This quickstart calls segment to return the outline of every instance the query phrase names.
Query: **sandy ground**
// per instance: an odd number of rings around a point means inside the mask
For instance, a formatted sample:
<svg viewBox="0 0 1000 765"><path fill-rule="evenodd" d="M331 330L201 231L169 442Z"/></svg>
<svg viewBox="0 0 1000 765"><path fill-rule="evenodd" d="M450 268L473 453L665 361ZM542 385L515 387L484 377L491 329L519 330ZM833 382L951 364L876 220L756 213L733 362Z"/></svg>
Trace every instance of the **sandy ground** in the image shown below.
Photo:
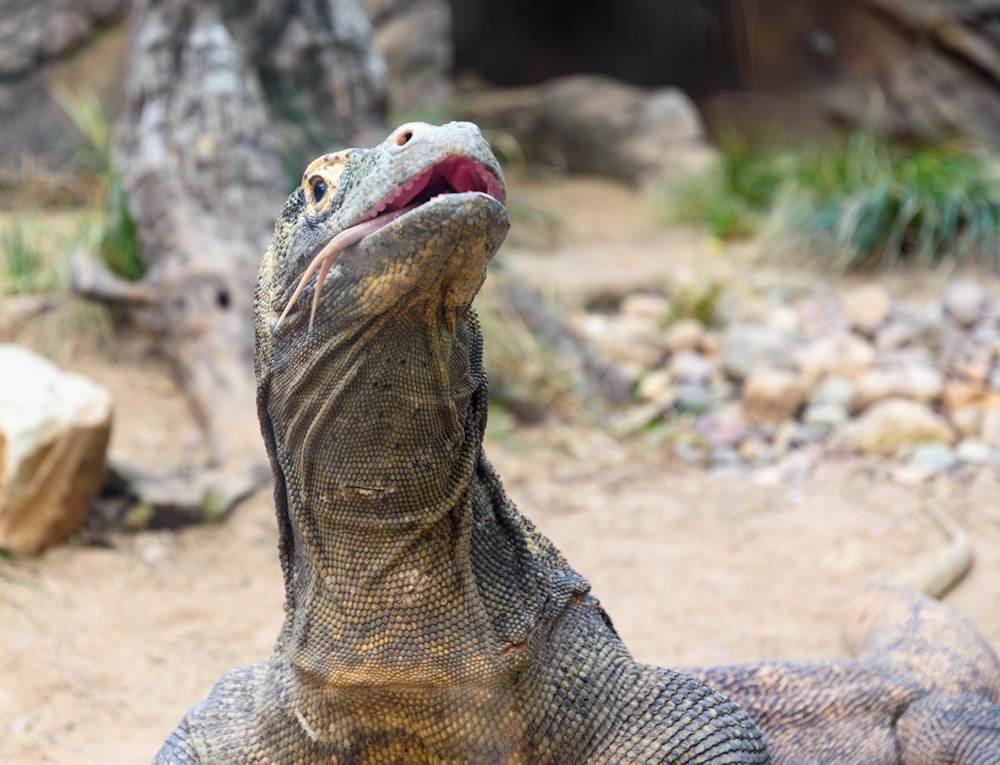
<svg viewBox="0 0 1000 765"><path fill-rule="evenodd" d="M551 423L514 432L487 447L512 497L588 579L637 659L676 666L754 660L842 656L841 625L862 583L945 544L923 509L928 496L939 498L970 534L977 555L975 569L947 598L947 603L977 622L994 645L1000 644L1000 476L987 470L967 481L908 487L889 482L884 465L831 457L807 480L763 486L744 478L720 478L680 465L665 444L647 438L620 443L595 428ZM245 502L224 525L114 536L110 547L71 545L56 548L37 560L0 560L0 761L9 765L50 763L110 765L148 762L176 722L228 669L266 657L282 620L282 590L275 548L276 534L270 498L264 490ZM735 266L713 250L710 258L692 235L661 232L638 224L635 197L620 188L585 183L541 192L578 212L555 251L533 260L525 243L510 248L509 257L544 284L561 262L574 262L573 277L647 279ZM137 349L119 351L114 359L76 354L72 365L109 385L118 401L113 449L152 464L190 451L197 437L180 396L161 364ZM562 284L563 298L582 287ZM610 252L615 273L605 276Z"/></svg>

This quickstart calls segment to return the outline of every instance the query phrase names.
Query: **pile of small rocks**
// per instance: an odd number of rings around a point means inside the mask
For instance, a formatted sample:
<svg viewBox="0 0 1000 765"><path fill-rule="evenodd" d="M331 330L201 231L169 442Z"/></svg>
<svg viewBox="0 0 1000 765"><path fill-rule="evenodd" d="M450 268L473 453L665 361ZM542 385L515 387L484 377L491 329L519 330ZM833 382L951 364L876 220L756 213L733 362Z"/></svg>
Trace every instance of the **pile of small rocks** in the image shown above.
<svg viewBox="0 0 1000 765"><path fill-rule="evenodd" d="M671 301L659 294L630 294L614 314L585 313L580 327L602 353L613 360L634 383L640 404L627 414L622 428L633 431L661 424L669 426L676 453L687 461L725 472L761 471L762 476L778 476L804 469L830 451L893 457L893 475L901 481L918 482L946 470L1000 468L1000 300L975 280L959 279L950 282L938 298L928 301L895 299L876 282L835 292L818 290L803 298L770 302L759 317L710 328L693 319L671 320Z"/></svg>

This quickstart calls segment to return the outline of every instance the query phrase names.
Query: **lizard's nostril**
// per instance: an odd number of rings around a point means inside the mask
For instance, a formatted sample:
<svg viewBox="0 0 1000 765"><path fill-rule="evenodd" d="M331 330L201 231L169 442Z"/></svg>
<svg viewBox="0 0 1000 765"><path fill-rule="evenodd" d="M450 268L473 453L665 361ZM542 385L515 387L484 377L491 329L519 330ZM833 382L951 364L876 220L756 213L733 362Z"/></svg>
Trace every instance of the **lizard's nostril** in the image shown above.
<svg viewBox="0 0 1000 765"><path fill-rule="evenodd" d="M395 144L398 146L403 146L411 140L413 136L413 132L408 129L402 129L397 132L395 136Z"/></svg>

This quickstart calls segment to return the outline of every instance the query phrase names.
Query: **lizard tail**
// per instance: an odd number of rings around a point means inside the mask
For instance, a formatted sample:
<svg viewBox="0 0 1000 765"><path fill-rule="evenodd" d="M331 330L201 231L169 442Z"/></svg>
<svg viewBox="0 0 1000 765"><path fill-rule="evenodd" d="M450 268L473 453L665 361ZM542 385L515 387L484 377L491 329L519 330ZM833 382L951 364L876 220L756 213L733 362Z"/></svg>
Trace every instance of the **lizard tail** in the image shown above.
<svg viewBox="0 0 1000 765"><path fill-rule="evenodd" d="M928 503L924 507L925 511L948 538L949 542L947 546L908 563L882 579L883 583L895 586L908 587L935 598L940 598L962 580L973 564L973 551L967 536L963 529L940 506L932 506Z"/></svg>

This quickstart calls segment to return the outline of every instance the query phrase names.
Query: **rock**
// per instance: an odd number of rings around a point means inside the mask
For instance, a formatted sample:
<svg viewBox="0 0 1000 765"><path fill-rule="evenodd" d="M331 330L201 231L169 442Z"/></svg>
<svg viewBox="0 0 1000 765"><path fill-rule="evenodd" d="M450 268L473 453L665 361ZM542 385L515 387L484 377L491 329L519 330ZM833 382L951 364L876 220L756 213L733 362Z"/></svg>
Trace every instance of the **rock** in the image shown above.
<svg viewBox="0 0 1000 765"><path fill-rule="evenodd" d="M805 378L811 384L830 374L834 374L853 381L872 367L876 357L876 350L872 344L854 333L841 333L817 338L797 352L798 367Z"/></svg>
<svg viewBox="0 0 1000 765"><path fill-rule="evenodd" d="M672 175L702 172L717 161L717 152L708 144L697 108L681 90L669 87L649 88L637 87L603 76L579 74L553 78L536 85L481 91L463 96L454 116L484 124L497 125L515 137L521 146L531 147L538 157L556 157L570 172L602 174L640 184Z"/></svg>
<svg viewBox="0 0 1000 765"><path fill-rule="evenodd" d="M620 307L620 314L637 317L661 326L670 312L670 302L665 296L653 293L630 293L623 298Z"/></svg>
<svg viewBox="0 0 1000 765"><path fill-rule="evenodd" d="M973 406L981 399L984 393L983 384L961 379L949 379L944 382L942 393L942 401L945 409L953 412Z"/></svg>
<svg viewBox="0 0 1000 765"><path fill-rule="evenodd" d="M708 359L695 351L684 351L673 355L670 361L669 369L674 379L679 381L707 383L715 373L715 365Z"/></svg>
<svg viewBox="0 0 1000 765"><path fill-rule="evenodd" d="M854 396L854 387L850 381L837 375L830 375L824 379L820 385L809 397L810 404L819 404L834 405L844 408L845 412L849 408Z"/></svg>
<svg viewBox="0 0 1000 765"><path fill-rule="evenodd" d="M752 437L740 443L737 450L740 456L743 460L756 466L760 466L773 463L777 458L777 453L773 446L765 440L759 437Z"/></svg>
<svg viewBox="0 0 1000 765"><path fill-rule="evenodd" d="M718 402L718 396L704 384L696 382L682 382L675 386L676 396L675 406L679 412L704 412Z"/></svg>
<svg viewBox="0 0 1000 765"><path fill-rule="evenodd" d="M881 285L873 283L855 287L845 291L840 297L844 315L852 329L865 335L870 336L886 322L890 314L891 302L888 292Z"/></svg>
<svg viewBox="0 0 1000 765"><path fill-rule="evenodd" d="M906 399L893 398L875 403L859 418L845 427L841 432L841 437L845 445L862 453L888 455L896 454L903 446L939 442L950 444L955 441L955 435L949 424L924 404Z"/></svg>
<svg viewBox="0 0 1000 765"><path fill-rule="evenodd" d="M792 368L791 347L790 337L785 333L768 326L747 324L735 324L728 327L721 338L720 356L723 370L730 376L738 380L744 380L756 369L764 368L780 370Z"/></svg>
<svg viewBox="0 0 1000 765"><path fill-rule="evenodd" d="M682 319L671 325L666 334L665 341L668 350L672 353L697 350L701 345L705 337L705 327L698 321L694 319Z"/></svg>
<svg viewBox="0 0 1000 765"><path fill-rule="evenodd" d="M840 428L849 418L849 410L847 406L838 403L817 401L809 404L803 414L803 422L809 425L831 429Z"/></svg>
<svg viewBox="0 0 1000 765"><path fill-rule="evenodd" d="M600 355L631 367L644 368L654 368L660 365L666 350L663 344L663 335L654 323L645 318L627 314L616 314L609 316L597 314L588 314L585 325L585 333Z"/></svg>
<svg viewBox="0 0 1000 765"><path fill-rule="evenodd" d="M964 326L969 326L983 318L990 309L991 301L989 292L979 283L971 279L961 278L949 282L944 291L942 302L943 309L959 323Z"/></svg>
<svg viewBox="0 0 1000 765"><path fill-rule="evenodd" d="M696 431L713 447L734 447L742 442L748 435L748 424L741 405L733 402L719 408L698 418L695 424Z"/></svg>
<svg viewBox="0 0 1000 765"><path fill-rule="evenodd" d="M988 464L995 459L995 451L985 444L980 441L972 439L963 439L955 449L957 458L961 463L980 465Z"/></svg>
<svg viewBox="0 0 1000 765"><path fill-rule="evenodd" d="M889 351L901 348L912 342L916 335L916 328L908 323L900 321L892 321L877 330L874 336L875 344L879 351Z"/></svg>
<svg viewBox="0 0 1000 765"><path fill-rule="evenodd" d="M674 452L676 456L686 463L701 467L705 465L706 456L704 451L695 445L683 441L674 444Z"/></svg>
<svg viewBox="0 0 1000 765"><path fill-rule="evenodd" d="M798 313L793 307L786 305L780 305L771 309L768 313L766 324L789 335L793 335L799 333L802 329Z"/></svg>
<svg viewBox="0 0 1000 765"><path fill-rule="evenodd" d="M805 401L807 390L801 378L793 372L773 369L760 369L751 373L744 382L742 393L742 403L750 420L765 423L779 423L795 415Z"/></svg>
<svg viewBox="0 0 1000 765"><path fill-rule="evenodd" d="M942 397L944 390L944 377L940 371L928 365L915 363L893 368L871 369L856 380L852 402L852 409L856 412L864 411L874 402L893 397L907 398L926 403L938 401Z"/></svg>
<svg viewBox="0 0 1000 765"><path fill-rule="evenodd" d="M672 404L674 396L671 373L665 369L658 369L644 375L638 384L636 392L640 400L650 402Z"/></svg>
<svg viewBox="0 0 1000 765"><path fill-rule="evenodd" d="M372 44L385 62L390 73L390 96L393 110L398 113L440 104L453 96L450 73L452 68L451 13L447 0L363 0L363 6L373 26Z"/></svg>
<svg viewBox="0 0 1000 765"><path fill-rule="evenodd" d="M86 518L89 502L102 484L111 420L111 397L105 389L78 375L64 372L45 359L17 346L0 344L0 548L19 554L35 554L61 540L79 528Z"/></svg>
<svg viewBox="0 0 1000 765"><path fill-rule="evenodd" d="M914 464L926 467L936 474L950 469L956 466L959 460L955 450L948 443L935 442L917 445L910 454L909 461Z"/></svg>
<svg viewBox="0 0 1000 765"><path fill-rule="evenodd" d="M899 372L899 395L926 403L939 401L943 393L944 383L944 376L940 370L928 364L906 364Z"/></svg>
<svg viewBox="0 0 1000 765"><path fill-rule="evenodd" d="M983 414L980 431L980 437L983 442L992 448L1000 449L1000 409L988 409Z"/></svg>
<svg viewBox="0 0 1000 765"><path fill-rule="evenodd" d="M743 461L741 456L736 450L725 447L721 447L712 450L709 456L710 466L715 470L739 470L743 469Z"/></svg>
<svg viewBox="0 0 1000 765"><path fill-rule="evenodd" d="M856 413L864 411L872 404L898 394L898 377L895 370L878 368L869 370L863 374L855 381L854 392L851 403L851 410Z"/></svg>
<svg viewBox="0 0 1000 765"><path fill-rule="evenodd" d="M966 437L974 437L979 435L981 431L983 420L983 412L981 407L975 404L971 404L962 407L951 412L950 418L953 425L961 436Z"/></svg>

